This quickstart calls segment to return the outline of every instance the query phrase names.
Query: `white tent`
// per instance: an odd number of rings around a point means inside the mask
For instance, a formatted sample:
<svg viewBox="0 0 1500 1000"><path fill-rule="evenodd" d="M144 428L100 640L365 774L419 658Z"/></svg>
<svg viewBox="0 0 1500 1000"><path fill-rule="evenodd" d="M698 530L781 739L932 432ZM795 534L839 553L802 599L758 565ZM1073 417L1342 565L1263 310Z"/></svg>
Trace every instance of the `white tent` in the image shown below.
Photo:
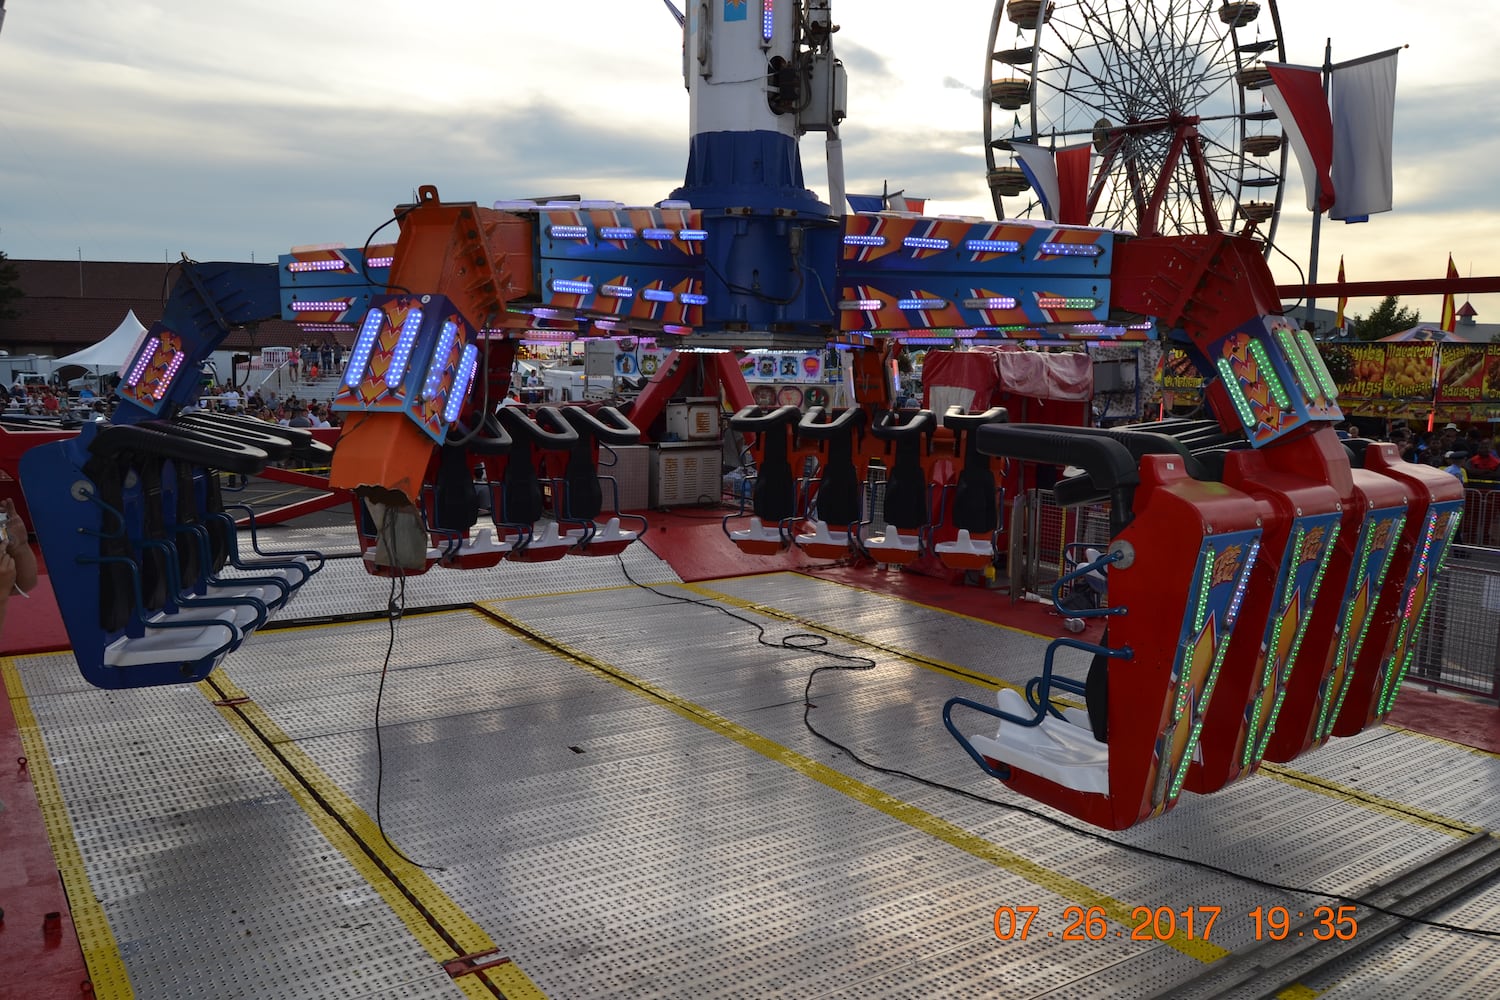
<svg viewBox="0 0 1500 1000"><path fill-rule="evenodd" d="M53 364L55 369L70 365L87 367L92 369L107 368L119 369L127 362L141 335L146 329L131 310L112 333L103 340L91 346L56 360Z"/></svg>

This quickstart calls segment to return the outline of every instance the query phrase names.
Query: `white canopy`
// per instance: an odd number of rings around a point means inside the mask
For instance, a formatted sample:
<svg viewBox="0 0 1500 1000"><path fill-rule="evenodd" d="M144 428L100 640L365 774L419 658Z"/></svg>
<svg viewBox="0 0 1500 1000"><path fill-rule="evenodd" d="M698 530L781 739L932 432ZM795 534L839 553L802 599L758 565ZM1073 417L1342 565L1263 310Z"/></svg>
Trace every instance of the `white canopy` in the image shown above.
<svg viewBox="0 0 1500 1000"><path fill-rule="evenodd" d="M120 368L125 364L141 335L146 329L131 310L112 333L103 340L91 346L56 360L53 368L70 365L94 368Z"/></svg>

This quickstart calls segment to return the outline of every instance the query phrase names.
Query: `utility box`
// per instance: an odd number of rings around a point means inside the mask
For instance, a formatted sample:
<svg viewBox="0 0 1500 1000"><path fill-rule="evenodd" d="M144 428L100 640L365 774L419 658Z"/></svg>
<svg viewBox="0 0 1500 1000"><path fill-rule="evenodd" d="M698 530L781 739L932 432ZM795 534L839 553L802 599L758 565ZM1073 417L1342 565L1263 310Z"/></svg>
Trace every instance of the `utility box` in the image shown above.
<svg viewBox="0 0 1500 1000"><path fill-rule="evenodd" d="M618 491L618 510L634 512L646 510L650 506L651 472L652 449L646 445L623 445L600 449L599 477L614 477ZM604 498L606 506L615 501L606 481L604 485ZM608 464L610 452L614 453L613 464Z"/></svg>
<svg viewBox="0 0 1500 1000"><path fill-rule="evenodd" d="M704 447L700 445L663 443L655 446L655 455L651 465L651 506L657 508L665 507L716 504L720 501L722 490L720 447L716 446Z"/></svg>
<svg viewBox="0 0 1500 1000"><path fill-rule="evenodd" d="M665 409L665 429L668 440L683 442L718 441L720 437L720 422L721 414L719 400L714 397L693 397L668 403Z"/></svg>

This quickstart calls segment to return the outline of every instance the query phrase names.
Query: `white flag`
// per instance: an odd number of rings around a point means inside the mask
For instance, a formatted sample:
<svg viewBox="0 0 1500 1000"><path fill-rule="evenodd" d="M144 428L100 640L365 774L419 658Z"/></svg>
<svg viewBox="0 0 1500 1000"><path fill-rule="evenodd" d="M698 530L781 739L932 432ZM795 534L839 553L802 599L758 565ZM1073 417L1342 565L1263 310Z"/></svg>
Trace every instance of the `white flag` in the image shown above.
<svg viewBox="0 0 1500 1000"><path fill-rule="evenodd" d="M1393 209L1393 142L1395 91L1398 48L1382 53L1334 66L1331 73L1331 95L1334 142L1332 176L1336 200L1329 214L1332 219L1358 221L1371 214Z"/></svg>

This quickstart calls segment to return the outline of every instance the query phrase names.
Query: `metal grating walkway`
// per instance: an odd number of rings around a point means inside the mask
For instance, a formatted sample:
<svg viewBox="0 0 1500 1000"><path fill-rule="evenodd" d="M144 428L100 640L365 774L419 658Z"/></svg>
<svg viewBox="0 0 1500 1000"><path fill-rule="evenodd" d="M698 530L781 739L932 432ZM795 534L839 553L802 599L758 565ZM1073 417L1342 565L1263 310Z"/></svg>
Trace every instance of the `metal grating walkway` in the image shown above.
<svg viewBox="0 0 1500 1000"><path fill-rule="evenodd" d="M55 797L52 831L75 845L60 852L98 995L156 998L493 997L1134 997L1169 994L1220 958L1255 944L1254 908L1310 909L1326 900L1135 854L1092 832L1068 832L1038 817L863 768L804 729L802 689L821 655L758 645L753 628L672 597L715 600L766 623L770 638L822 624L835 651L872 657L874 670L820 673L813 691L813 724L863 757L1007 803L1030 806L977 771L940 726L945 699L1029 678L1041 665L1042 638L796 574L776 574L646 590L628 585L613 558L468 573L433 572L407 582L407 609L488 599L482 609L411 615L400 622L382 701L379 753L372 720L389 629L383 620L262 631L200 687L106 693L83 685L69 655L21 657L6 665L12 692L23 689L55 781L41 767L37 787ZM1330 746L1210 797L1187 796L1175 811L1112 840L1227 868L1278 885L1359 894L1500 820L1500 759L1384 728ZM1360 957L1320 968L1301 987L1329 997L1493 997L1500 977L1500 943L1413 926ZM383 607L390 585L342 559L331 563L286 614L334 619ZM1221 908L1209 939L1130 940L1134 908ZM1500 932L1500 886L1492 882L1438 918ZM1063 940L1072 907L1102 906L1110 921L1101 940ZM1037 908L1026 940L997 941L994 912L1001 906ZM625 563L638 581L672 580L666 566L635 545ZM471 953L474 966L505 956L514 963L450 976L441 963Z"/></svg>

